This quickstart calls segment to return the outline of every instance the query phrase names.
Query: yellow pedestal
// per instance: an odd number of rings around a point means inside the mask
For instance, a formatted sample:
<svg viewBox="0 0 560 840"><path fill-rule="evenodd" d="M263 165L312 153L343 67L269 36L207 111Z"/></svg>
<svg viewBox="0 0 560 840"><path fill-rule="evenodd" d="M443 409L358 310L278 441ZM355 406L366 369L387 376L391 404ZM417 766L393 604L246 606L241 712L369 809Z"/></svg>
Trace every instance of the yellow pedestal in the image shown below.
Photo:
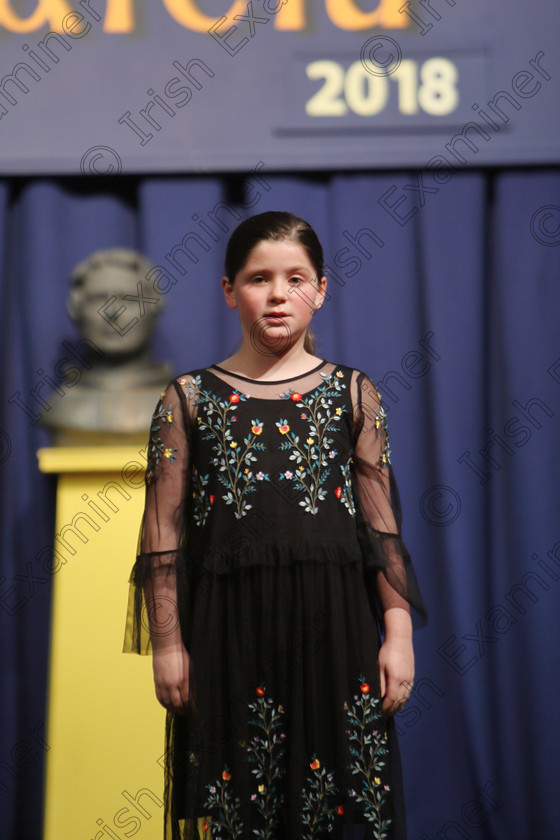
<svg viewBox="0 0 560 840"><path fill-rule="evenodd" d="M60 447L38 450L40 470L59 474L54 555L49 561L54 578L47 736L47 760L44 840L116 840L137 835L142 840L161 840L163 819L163 776L162 761L165 713L155 698L150 657L122 654L129 576L133 562L144 499L143 475L145 464L137 446L100 446L92 447Z"/></svg>

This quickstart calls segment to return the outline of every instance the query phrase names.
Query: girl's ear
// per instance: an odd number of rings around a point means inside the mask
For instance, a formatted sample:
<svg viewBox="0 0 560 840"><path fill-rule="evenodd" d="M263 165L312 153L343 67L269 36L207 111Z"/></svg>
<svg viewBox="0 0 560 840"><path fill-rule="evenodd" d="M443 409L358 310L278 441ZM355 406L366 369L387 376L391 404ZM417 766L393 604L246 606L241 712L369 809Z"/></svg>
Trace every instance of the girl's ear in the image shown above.
<svg viewBox="0 0 560 840"><path fill-rule="evenodd" d="M237 305L234 294L234 289L233 284L231 284L228 277L224 276L221 280L221 284L225 299L226 303L231 310L237 308Z"/></svg>
<svg viewBox="0 0 560 840"><path fill-rule="evenodd" d="M321 308L324 302L326 293L327 283L327 279L325 275L319 279L315 299L316 304L315 311Z"/></svg>

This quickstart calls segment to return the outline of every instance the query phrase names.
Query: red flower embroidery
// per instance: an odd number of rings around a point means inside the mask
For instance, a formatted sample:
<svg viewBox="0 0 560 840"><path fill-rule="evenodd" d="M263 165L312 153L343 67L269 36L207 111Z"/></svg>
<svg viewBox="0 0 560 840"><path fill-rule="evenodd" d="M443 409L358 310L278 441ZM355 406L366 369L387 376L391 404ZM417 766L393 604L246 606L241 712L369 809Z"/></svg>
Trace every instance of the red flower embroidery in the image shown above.
<svg viewBox="0 0 560 840"><path fill-rule="evenodd" d="M343 815L344 813L344 808L342 805L338 805L340 806L337 806L337 815Z"/></svg>
<svg viewBox="0 0 560 840"><path fill-rule="evenodd" d="M320 768L320 763L319 759L315 758L310 764L311 769L316 770Z"/></svg>
<svg viewBox="0 0 560 840"><path fill-rule="evenodd" d="M222 773L222 779L226 781L231 779L231 775L227 769L224 769Z"/></svg>
<svg viewBox="0 0 560 840"><path fill-rule="evenodd" d="M210 505L212 506L213 505L215 500L215 496L211 494L209 496Z"/></svg>
<svg viewBox="0 0 560 840"><path fill-rule="evenodd" d="M300 393L296 392L295 392L291 394L290 397L293 401L298 401L302 399L302 395Z"/></svg>
<svg viewBox="0 0 560 840"><path fill-rule="evenodd" d="M229 401L232 403L236 403L240 401L240 397L238 394L232 393L229 397Z"/></svg>
<svg viewBox="0 0 560 840"><path fill-rule="evenodd" d="M369 683L365 682L360 685L360 689L363 694L365 695L369 694L370 688Z"/></svg>
<svg viewBox="0 0 560 840"><path fill-rule="evenodd" d="M334 492L337 498L340 499L342 494L342 486L341 488L340 486L336 488Z"/></svg>
<svg viewBox="0 0 560 840"><path fill-rule="evenodd" d="M205 820L203 824L203 829L205 832L208 831L209 825L207 821Z"/></svg>
<svg viewBox="0 0 560 840"><path fill-rule="evenodd" d="M257 696L262 697L265 695L265 689L263 686L259 686L256 690Z"/></svg>

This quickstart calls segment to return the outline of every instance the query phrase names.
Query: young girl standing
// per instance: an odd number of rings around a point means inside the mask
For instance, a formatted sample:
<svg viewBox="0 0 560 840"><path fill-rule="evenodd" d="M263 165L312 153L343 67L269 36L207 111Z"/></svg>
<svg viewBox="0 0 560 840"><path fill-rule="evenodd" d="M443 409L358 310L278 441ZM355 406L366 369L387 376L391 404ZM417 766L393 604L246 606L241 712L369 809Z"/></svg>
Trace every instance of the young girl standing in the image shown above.
<svg viewBox="0 0 560 840"><path fill-rule="evenodd" d="M374 384L363 372L315 357L308 323L324 301L326 286L321 245L308 223L286 212L266 212L239 224L228 242L223 290L228 307L238 310L242 332L241 349L219 364L186 373L170 383L154 412L149 441L145 507L137 558L131 580L136 616L130 648L142 653L152 648L156 695L167 710L166 840L223 839L311 840L325 837L403 840L405 832L400 766L392 714L408 700L414 674L410 605L424 618L425 612L407 550L401 538L398 493L392 472L386 416Z"/></svg>

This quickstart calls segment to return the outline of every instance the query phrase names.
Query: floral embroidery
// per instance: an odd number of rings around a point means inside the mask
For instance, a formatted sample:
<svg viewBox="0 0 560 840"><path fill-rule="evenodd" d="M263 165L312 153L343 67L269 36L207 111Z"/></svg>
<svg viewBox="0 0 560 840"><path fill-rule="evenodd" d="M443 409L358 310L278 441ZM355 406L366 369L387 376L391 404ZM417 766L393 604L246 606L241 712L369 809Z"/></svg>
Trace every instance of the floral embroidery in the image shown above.
<svg viewBox="0 0 560 840"><path fill-rule="evenodd" d="M389 433L388 432L387 415L381 403L379 411L375 410L375 424L376 432L378 436L383 434L385 442L383 451L379 458L382 466L387 467L391 463L390 458ZM379 392L377 392L379 397Z"/></svg>
<svg viewBox="0 0 560 840"><path fill-rule="evenodd" d="M247 704L250 713L248 742L239 742L245 748L256 786L249 795L249 805L256 813L257 827L252 827L252 835L260 840L273 840L276 836L280 810L284 802L281 786L284 774L285 742L286 735L283 730L284 709L268 697L265 684L256 687L257 701ZM360 804L373 832L370 836L376 840L386 840L392 820L382 817L391 787L382 784L381 773L385 763L382 759L389 752L383 716L379 709L380 700L370 697L370 685L360 676L360 694L355 696L353 705L344 704L349 725L348 734L350 757L349 769L360 779L358 789L346 791L352 800ZM317 755L311 755L306 783L302 791L301 840L317 840L333 830L335 819L344 815L345 809L340 802L340 793L333 772L329 771ZM234 775L226 764L216 782L207 786L208 795L204 805L211 813L210 820L213 840L236 839L242 837L243 823L240 816L240 800L234 797L230 783Z"/></svg>
<svg viewBox="0 0 560 840"><path fill-rule="evenodd" d="M155 481L155 469L159 464L162 457L168 458L171 464L175 460L177 449L167 448L157 433L161 430L163 424L167 424L170 430L173 423L173 415L170 403L166 409L163 404L163 398L166 392L163 392L153 415L151 425L147 456L147 462L146 481L149 486Z"/></svg>
<svg viewBox="0 0 560 840"><path fill-rule="evenodd" d="M258 699L248 707L254 716L249 722L256 732L247 745L248 759L254 766L251 771L258 783L256 793L251 794L251 800L263 821L262 827L252 831L255 836L264 840L273 837L278 821L278 813L283 801L283 797L280 790L280 783L285 771L283 764L285 752L285 736L281 726L284 712L281 706L275 708L274 700L266 697L266 690L264 686L259 686L256 691Z"/></svg>
<svg viewBox="0 0 560 840"><path fill-rule="evenodd" d="M304 830L301 835L302 840L315 840L322 835L324 831L331 831L335 814L342 814L344 809L340 810L335 805L335 799L337 792L333 774L322 767L319 759L315 756L309 765L313 772L307 787L303 791L303 803L302 819Z"/></svg>
<svg viewBox="0 0 560 840"><path fill-rule="evenodd" d="M192 484L193 490L192 494L194 501L193 514L193 518L197 525L201 527L204 525L214 500L213 495L207 495L205 488L208 484L210 478L209 474L202 476L194 465L192 471Z"/></svg>
<svg viewBox="0 0 560 840"><path fill-rule="evenodd" d="M344 487L337 487L335 491L337 498L339 498L346 507L349 512L353 517L356 513L352 489L350 463L351 465L351 457L345 464L341 464L340 467L344 480Z"/></svg>
<svg viewBox="0 0 560 840"><path fill-rule="evenodd" d="M229 783L232 777L229 769L225 767L219 780L213 785L208 785L209 794L204 805L215 814L211 820L213 840L219 840L223 837L219 830L226 831L226 836L232 840L241 840L242 836L243 825L238 812L240 802L239 798L234 798Z"/></svg>
<svg viewBox="0 0 560 840"><path fill-rule="evenodd" d="M270 481L268 474L260 471L255 475L251 469L251 464L257 461L254 451L264 451L265 445L257 440L264 428L263 422L258 419L252 419L249 432L243 439L243 445L233 438L231 427L237 421L236 404L249 400L250 396L233 389L227 399L221 399L210 391L201 389L201 377L193 377L192 383L187 386L194 405L204 406L204 412L198 414L197 423L203 440L215 440L212 450L214 454L213 464L218 468L216 473L218 481L228 489L222 497L226 504L235 506L234 514L237 519L242 518L253 506L249 504L246 497L256 490L256 481Z"/></svg>
<svg viewBox="0 0 560 840"><path fill-rule="evenodd" d="M299 416L309 422L309 430L304 442L300 442L300 436L291 431L287 419L282 419L276 423L279 432L287 438L279 447L283 450L291 450L289 460L294 461L298 466L293 478L293 488L306 494L299 503L307 513L318 514L318 501L326 499L326 490L323 486L331 471L327 458L333 458L330 452L334 440L327 433L339 430L337 424L347 408L333 407L333 398L339 395L347 385L339 381L345 377L341 370L334 374L321 374L324 383L309 395L304 397L298 392L290 391L281 395L295 402L298 408L305 409ZM287 479L292 475L290 471L284 471L279 476L280 480Z"/></svg>
<svg viewBox="0 0 560 840"><path fill-rule="evenodd" d="M360 696L355 696L353 706L344 705L349 725L348 734L350 751L352 756L350 767L353 775L357 775L360 785L357 791L350 791L350 795L363 805L366 819L371 823L375 840L385 840L388 836L388 830L392 820L383 818L382 812L390 789L388 785L381 786L381 771L385 764L383 757L389 753L386 731L383 722L383 715L379 707L382 701L371 696L369 684L360 676Z"/></svg>

